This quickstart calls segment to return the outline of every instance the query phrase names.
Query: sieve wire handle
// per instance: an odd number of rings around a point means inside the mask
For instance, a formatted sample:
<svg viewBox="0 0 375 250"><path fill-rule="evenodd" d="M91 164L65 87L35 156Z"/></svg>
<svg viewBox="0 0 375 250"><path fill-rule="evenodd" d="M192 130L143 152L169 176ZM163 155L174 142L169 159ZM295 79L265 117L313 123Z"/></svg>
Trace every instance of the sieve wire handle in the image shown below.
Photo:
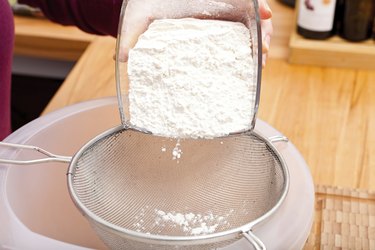
<svg viewBox="0 0 375 250"><path fill-rule="evenodd" d="M245 238L249 241L256 250L266 250L266 248L263 242L251 232L251 230L242 233Z"/></svg>
<svg viewBox="0 0 375 250"><path fill-rule="evenodd" d="M29 160L18 160L4 159L0 158L0 163L12 164L23 165L28 165L42 163L53 162L57 162L70 163L70 162L72 158L70 157L53 154L41 148L36 146L26 145L16 144L10 143L0 142L0 146L5 147L18 149L35 151L46 156L47 157L37 159Z"/></svg>

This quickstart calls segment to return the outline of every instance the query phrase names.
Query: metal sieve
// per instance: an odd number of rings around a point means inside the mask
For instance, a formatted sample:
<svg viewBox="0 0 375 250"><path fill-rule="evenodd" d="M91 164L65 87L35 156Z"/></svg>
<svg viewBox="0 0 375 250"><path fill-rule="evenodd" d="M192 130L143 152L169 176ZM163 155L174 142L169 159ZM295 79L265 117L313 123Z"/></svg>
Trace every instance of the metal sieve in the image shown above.
<svg viewBox="0 0 375 250"><path fill-rule="evenodd" d="M265 138L253 130L208 140L202 139L184 139L180 141L150 134L139 128L129 126L128 93L126 63L119 61L122 24L120 20L120 31L117 43L116 70L117 92L122 125L107 131L93 139L80 149L72 158L55 155L37 147L0 143L4 146L35 150L48 156L47 158L24 161L0 159L0 163L21 164L31 164L51 161L70 162L67 175L68 187L73 201L108 247L112 249L210 249L225 248L244 238L249 242L249 248L265 249L264 243L253 234L254 228L275 213L285 199L289 185L289 177L286 164L272 143L285 137ZM249 119L254 128L260 93L261 61L261 39L258 12L254 11L243 17L249 28L252 41L254 64L253 70L257 76L255 80L257 84L256 99L254 106L254 116ZM257 10L257 1L244 1L249 4L249 9ZM121 17L123 19L128 1L124 1Z"/></svg>
<svg viewBox="0 0 375 250"><path fill-rule="evenodd" d="M228 246L243 238L247 239L255 249L265 249L264 244L251 232L258 223L264 222L279 208L286 196L289 185L287 166L270 140L255 132L237 134L209 140L199 139L185 139L178 144L176 140L163 137L154 136L123 126L118 126L94 138L79 150L73 158L58 156L36 147L1 143L0 145L35 150L48 156L47 158L27 161L20 161L0 159L0 163L25 164L53 161L70 162L67 177L69 191L74 202L107 246L112 249L215 249ZM173 159L172 153L176 145L180 145L181 158ZM273 142L286 139L283 137L272 138Z"/></svg>

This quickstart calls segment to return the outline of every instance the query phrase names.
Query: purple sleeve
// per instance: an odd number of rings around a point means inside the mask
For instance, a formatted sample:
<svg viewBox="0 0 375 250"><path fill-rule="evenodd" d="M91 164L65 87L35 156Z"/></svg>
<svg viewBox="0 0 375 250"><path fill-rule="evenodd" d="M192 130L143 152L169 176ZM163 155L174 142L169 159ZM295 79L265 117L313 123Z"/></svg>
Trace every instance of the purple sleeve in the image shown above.
<svg viewBox="0 0 375 250"><path fill-rule="evenodd" d="M86 32L101 35L110 35L116 37L117 35L117 28L118 26L122 0L19 0L19 3L26 4L30 6L40 8L46 17L55 22L65 25L74 25Z"/></svg>
<svg viewBox="0 0 375 250"><path fill-rule="evenodd" d="M10 111L11 77L12 58L13 54L14 32L14 26L13 17L11 9L7 0L0 0L0 141L6 137L11 131Z"/></svg>

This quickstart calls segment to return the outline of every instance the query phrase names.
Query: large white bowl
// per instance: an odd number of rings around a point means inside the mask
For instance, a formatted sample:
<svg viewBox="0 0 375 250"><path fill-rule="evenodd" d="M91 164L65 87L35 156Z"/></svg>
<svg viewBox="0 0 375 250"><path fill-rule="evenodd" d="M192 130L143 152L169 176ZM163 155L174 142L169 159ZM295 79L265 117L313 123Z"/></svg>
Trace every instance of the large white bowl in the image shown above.
<svg viewBox="0 0 375 250"><path fill-rule="evenodd" d="M105 249L104 245L91 228L86 220L78 211L71 200L67 190L66 177L67 164L61 163L46 163L42 164L21 166L7 165L0 165L0 249L83 249L87 248ZM15 132L4 140L8 142L38 146L57 154L71 156L84 144L92 138L108 129L120 124L116 97L85 102L67 107L36 119ZM268 249L301 249L306 241L312 225L314 209L314 189L312 179L305 161L291 142L276 142L276 146L287 163L290 175L290 188L285 201L277 212L265 223L258 225L254 228L254 233L264 242ZM25 151L1 149L0 158L27 159L36 157L34 153ZM261 120L257 120L255 129L264 136L269 137L282 134ZM245 240L237 244L235 249L246 249L250 245Z"/></svg>

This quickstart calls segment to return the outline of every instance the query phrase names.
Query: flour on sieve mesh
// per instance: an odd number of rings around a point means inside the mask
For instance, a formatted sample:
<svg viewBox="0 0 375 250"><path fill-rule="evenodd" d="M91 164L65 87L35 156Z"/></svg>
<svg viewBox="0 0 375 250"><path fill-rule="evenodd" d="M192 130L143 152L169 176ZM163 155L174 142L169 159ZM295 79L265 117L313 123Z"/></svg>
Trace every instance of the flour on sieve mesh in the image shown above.
<svg viewBox="0 0 375 250"><path fill-rule="evenodd" d="M168 19L156 20L151 24L146 32L140 36L135 46L129 53L128 66L129 88L129 101L130 123L159 135L176 138L211 138L249 129L253 116L256 93L255 74L252 55L249 30L242 23L213 20L188 19Z"/></svg>
<svg viewBox="0 0 375 250"><path fill-rule="evenodd" d="M227 219L232 215L234 211L233 209L222 215L216 215L209 211L205 213L197 213L189 212L183 213L172 211L167 212L159 209L154 209L153 215L154 219L153 223L146 223L146 213L149 217L151 213L149 205L144 208L142 208L140 213L134 218L138 221L133 226L135 231L150 234L149 230L151 230L153 234L163 234L163 232L168 231L172 229L182 235L201 235L212 234L220 227L221 229L230 227L230 224Z"/></svg>

